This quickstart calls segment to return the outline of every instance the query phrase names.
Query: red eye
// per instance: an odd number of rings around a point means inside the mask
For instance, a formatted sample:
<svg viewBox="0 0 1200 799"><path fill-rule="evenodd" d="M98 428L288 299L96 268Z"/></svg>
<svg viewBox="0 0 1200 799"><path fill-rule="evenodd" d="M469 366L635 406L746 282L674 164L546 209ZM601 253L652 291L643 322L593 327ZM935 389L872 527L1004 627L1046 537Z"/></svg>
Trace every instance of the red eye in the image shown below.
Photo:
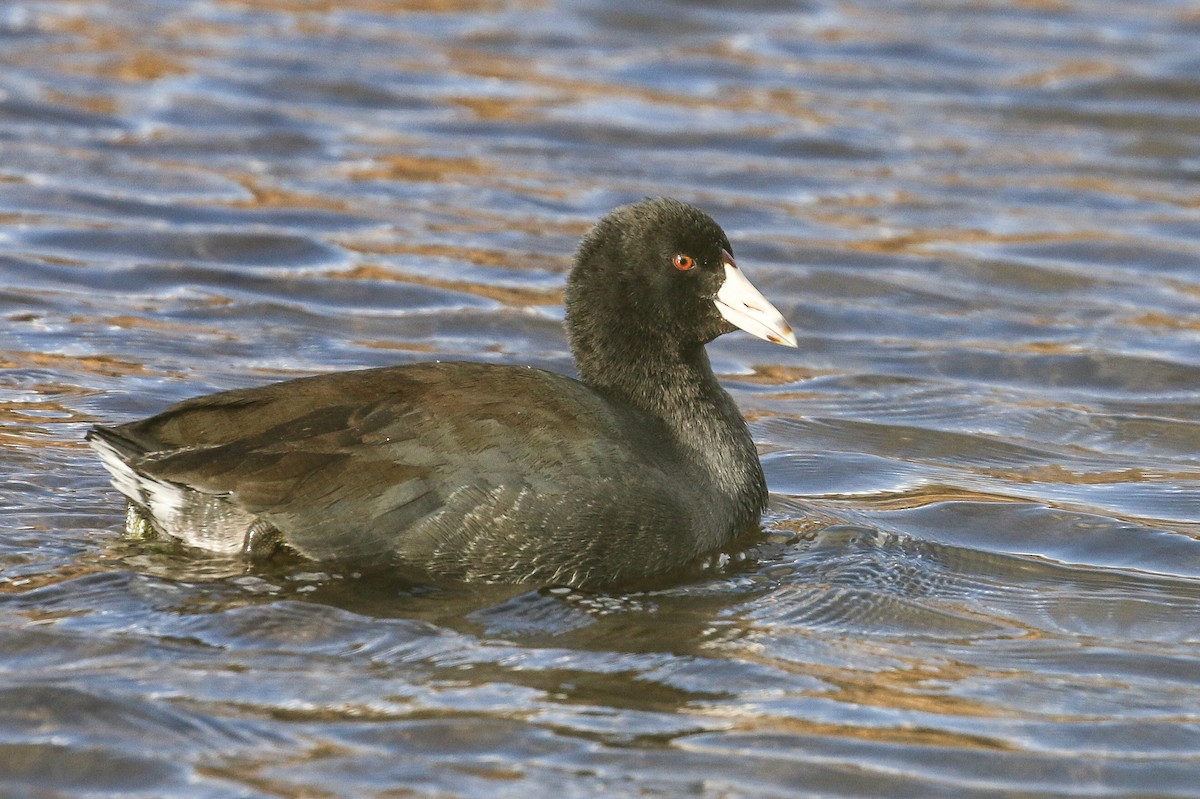
<svg viewBox="0 0 1200 799"><path fill-rule="evenodd" d="M682 271L687 271L693 269L696 265L695 259L690 256L683 254L676 254L673 258L673 263L676 268Z"/></svg>

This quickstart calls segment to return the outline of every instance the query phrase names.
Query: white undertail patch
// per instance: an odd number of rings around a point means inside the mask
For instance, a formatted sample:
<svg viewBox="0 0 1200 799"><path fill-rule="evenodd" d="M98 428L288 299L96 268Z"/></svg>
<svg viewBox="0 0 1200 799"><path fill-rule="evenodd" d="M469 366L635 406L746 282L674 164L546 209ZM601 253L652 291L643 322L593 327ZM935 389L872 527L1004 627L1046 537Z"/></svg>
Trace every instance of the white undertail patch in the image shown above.
<svg viewBox="0 0 1200 799"><path fill-rule="evenodd" d="M151 477L137 472L108 441L98 435L88 441L110 475L112 485L133 503L141 507L151 518L154 528L191 546L223 554L236 554L242 551L248 529L257 519L218 497L204 495L185 486Z"/></svg>

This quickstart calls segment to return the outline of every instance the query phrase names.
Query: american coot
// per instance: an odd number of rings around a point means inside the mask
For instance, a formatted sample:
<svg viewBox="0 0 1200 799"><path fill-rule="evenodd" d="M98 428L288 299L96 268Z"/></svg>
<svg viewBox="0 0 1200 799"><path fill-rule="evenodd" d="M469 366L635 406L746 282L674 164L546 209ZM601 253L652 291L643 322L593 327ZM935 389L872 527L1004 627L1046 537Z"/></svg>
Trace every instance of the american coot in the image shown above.
<svg viewBox="0 0 1200 799"><path fill-rule="evenodd" d="M598 587L652 578L683 566L755 528L768 494L756 449L738 409L713 375L704 344L736 327L776 343L796 346L795 336L779 312L741 275L725 233L709 216L689 204L658 197L618 208L599 222L581 243L565 290L566 324L580 379L527 367L460 362L429 363L329 374L193 398L144 421L92 429L87 437L129 503L129 523L214 552L263 556L282 546L311 559L404 566L459 579Z"/></svg>

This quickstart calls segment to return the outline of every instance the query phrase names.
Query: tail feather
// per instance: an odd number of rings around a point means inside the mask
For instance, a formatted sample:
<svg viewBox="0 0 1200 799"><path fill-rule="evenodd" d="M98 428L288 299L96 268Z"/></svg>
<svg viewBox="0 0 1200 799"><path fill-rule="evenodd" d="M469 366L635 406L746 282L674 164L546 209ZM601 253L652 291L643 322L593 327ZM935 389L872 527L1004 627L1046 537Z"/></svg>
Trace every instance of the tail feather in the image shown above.
<svg viewBox="0 0 1200 799"><path fill-rule="evenodd" d="M131 501L144 509L149 510L149 499L142 485L144 478L138 474L131 462L145 454L145 450L123 436L116 429L97 425L86 433L85 439L98 455L102 464L109 473L113 486Z"/></svg>
<svg viewBox="0 0 1200 799"><path fill-rule="evenodd" d="M85 439L97 453L103 465L110 474L112 485L136 507L141 521L150 524L157 532L181 539L185 543L218 552L233 553L241 550L245 542L246 532L256 520L253 516L237 509L220 497L202 494L187 486L154 477L138 470L137 462L148 453L144 447L114 428L95 426L86 434Z"/></svg>
<svg viewBox="0 0 1200 799"><path fill-rule="evenodd" d="M146 454L147 450L142 445L123 435L115 428L95 424L85 435L85 440L95 449L99 452L103 448L107 448L126 461Z"/></svg>

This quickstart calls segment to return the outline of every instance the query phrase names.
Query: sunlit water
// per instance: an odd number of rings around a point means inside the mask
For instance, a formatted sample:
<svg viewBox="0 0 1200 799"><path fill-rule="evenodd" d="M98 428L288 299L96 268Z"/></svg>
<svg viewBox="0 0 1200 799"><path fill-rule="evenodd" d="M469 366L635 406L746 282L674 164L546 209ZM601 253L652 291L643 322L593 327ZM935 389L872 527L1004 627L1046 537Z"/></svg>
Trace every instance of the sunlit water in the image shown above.
<svg viewBox="0 0 1200 799"><path fill-rule="evenodd" d="M0 6L0 788L2 796L305 797L917 797L1200 796L1200 10L1191 2L632 2L138 0L134 2L9 2ZM137 419L187 396L303 374L437 358L468 358L572 369L561 325L560 286L578 236L611 206L652 193L694 200L725 225L744 269L797 327L797 352L731 334L709 347L714 364L751 422L774 497L755 556L653 593L600 595L481 586L404 589L391 580L298 565L262 571L121 537L122 503L81 438L89 422Z"/></svg>

